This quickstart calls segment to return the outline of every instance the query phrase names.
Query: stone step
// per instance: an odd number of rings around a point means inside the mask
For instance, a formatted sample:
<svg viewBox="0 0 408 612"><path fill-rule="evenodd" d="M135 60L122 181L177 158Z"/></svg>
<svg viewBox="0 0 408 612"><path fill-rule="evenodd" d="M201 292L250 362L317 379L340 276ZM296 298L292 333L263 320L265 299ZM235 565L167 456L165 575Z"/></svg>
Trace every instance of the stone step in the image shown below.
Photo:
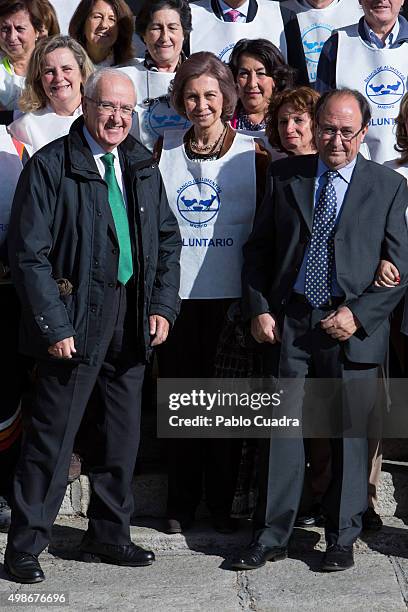
<svg viewBox="0 0 408 612"><path fill-rule="evenodd" d="M408 517L408 463L402 462L384 461L378 495L378 508L382 517ZM167 483L167 476L161 472L152 472L135 476L133 484L134 502L135 506L134 517L164 517L166 509ZM85 516L89 501L90 488L88 478L83 475L67 487L66 494L59 515L64 516L71 516L80 515ZM197 517L204 517L207 513L203 503L198 510Z"/></svg>
<svg viewBox="0 0 408 612"><path fill-rule="evenodd" d="M131 534L132 540L137 544L145 548L164 553L176 552L183 553L192 552L212 554L216 554L223 550L227 554L246 545L251 539L252 528L251 521L243 519L239 521L239 528L234 534L226 535L216 533L211 527L208 521L204 519L195 523L194 527L182 534L169 535L162 532L162 523L160 519L146 518L139 518L132 521ZM389 517L384 519L384 526L381 531L364 534L355 544L356 553L365 554L379 552L385 555L396 555L404 558L408 558L408 527L403 520L393 517ZM79 544L87 525L87 519L79 517L59 517L54 525L50 550L74 550ZM296 528L290 542L289 549L291 555L306 554L315 551L324 551L326 547L323 528L312 527L308 528Z"/></svg>

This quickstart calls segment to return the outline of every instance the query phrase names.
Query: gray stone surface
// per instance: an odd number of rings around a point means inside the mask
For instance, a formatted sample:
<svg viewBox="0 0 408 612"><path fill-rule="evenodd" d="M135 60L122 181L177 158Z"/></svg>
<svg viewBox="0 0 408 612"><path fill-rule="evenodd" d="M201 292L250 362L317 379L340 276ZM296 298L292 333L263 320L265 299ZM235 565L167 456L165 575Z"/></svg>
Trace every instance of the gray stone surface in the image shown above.
<svg viewBox="0 0 408 612"><path fill-rule="evenodd" d="M337 609L336 611L363 610L393 612L406 610L406 606L390 559L379 554L367 555L356 555L356 565L346 572L324 573L318 571L321 554L316 553L305 558L295 559L269 564L255 572L247 573L247 583L246 587L253 609L260 612L288 610L300 611Z"/></svg>
<svg viewBox="0 0 408 612"><path fill-rule="evenodd" d="M72 541L66 540L63 547L56 546L58 537L54 539L54 552L41 554L41 562L48 580L38 585L19 585L9 580L0 568L0 592L3 598L10 593L69 593L69 606L48 609L77 612L89 610L146 612L152 610L159 612L238 612L325 611L334 609L338 612L360 610L395 612L406 610L405 600L408 558L391 558L376 552L367 554L357 550L355 567L348 571L331 574L318 572L322 552L310 551L306 554L291 552L291 558L281 562L269 563L261 569L249 572L231 572L224 560L225 554L199 553L189 549L156 551L157 560L151 567L141 568L118 567L105 564L89 564L76 560ZM77 528L85 526L85 521L65 521L69 525L77 543L82 533ZM48 608L29 605L17 609L44 610ZM5 536L1 535L1 547L4 551ZM3 605L0 609L6 612L10 608ZM233 553L232 549L226 554L227 558Z"/></svg>
<svg viewBox="0 0 408 612"><path fill-rule="evenodd" d="M383 467L378 493L378 508L381 515L385 517L408 517L408 463L385 461ZM164 517L166 512L167 478L165 474L158 472L136 475L133 483L134 503L134 515L140 517ZM67 491L59 515L70 516L78 514L85 515L89 502L89 482L87 476L82 477L67 487ZM208 515L205 504L201 504L197 514L200 518Z"/></svg>

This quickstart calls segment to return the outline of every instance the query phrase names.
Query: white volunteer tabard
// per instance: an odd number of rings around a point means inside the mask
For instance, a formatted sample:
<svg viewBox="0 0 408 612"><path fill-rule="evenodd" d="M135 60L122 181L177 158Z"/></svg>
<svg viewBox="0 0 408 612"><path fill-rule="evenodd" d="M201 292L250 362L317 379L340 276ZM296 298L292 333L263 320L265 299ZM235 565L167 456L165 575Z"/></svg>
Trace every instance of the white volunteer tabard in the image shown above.
<svg viewBox="0 0 408 612"><path fill-rule="evenodd" d="M241 295L242 246L246 241L251 230L256 204L255 144L253 138L237 133L229 151L219 160L200 162L190 161L185 152L183 141L185 131L177 132L165 133L159 167L163 178L170 206L178 221L182 238L180 298L185 299L202 299L235 298Z"/></svg>
<svg viewBox="0 0 408 612"><path fill-rule="evenodd" d="M143 64L143 60L135 61L134 65L118 68L131 78L134 84L137 96L136 115L134 116L131 134L145 145L148 149L153 150L154 145L158 138L163 135L165 131L185 129L190 125L187 119L178 115L171 105L167 94L170 83L175 78L175 73L148 71Z"/></svg>
<svg viewBox="0 0 408 612"><path fill-rule="evenodd" d="M13 110L18 109L18 101L19 99L25 84L25 77L23 76L16 75L10 65L9 70L7 70L4 63L0 62L0 107L6 110Z"/></svg>
<svg viewBox="0 0 408 612"><path fill-rule="evenodd" d="M369 148L372 160L381 163L395 156L395 119L398 115L400 102L407 89L408 59L408 43L394 49L386 48L380 49L371 47L359 37L357 25L353 25L339 31L339 38L336 73L336 84L338 88L345 87L356 89L365 95L369 102L372 110L372 118L365 140Z"/></svg>
<svg viewBox="0 0 408 612"><path fill-rule="evenodd" d="M78 5L80 0L51 0L51 4L52 4L56 12L59 23L61 34L68 34L69 23Z"/></svg>
<svg viewBox="0 0 408 612"><path fill-rule="evenodd" d="M62 136L67 135L73 122L82 114L82 109L80 105L73 115L67 116L58 115L49 107L32 113L28 113L20 117L9 126L10 133L18 140L24 143L26 147L27 153L31 156L41 148L50 142Z"/></svg>
<svg viewBox="0 0 408 612"><path fill-rule="evenodd" d="M11 207L17 182L22 169L22 163L12 140L11 136L7 133L6 126L0 124L0 183L1 187L0 192L0 244L2 244L6 238L10 215Z"/></svg>
<svg viewBox="0 0 408 612"><path fill-rule="evenodd" d="M323 46L334 30L356 23L363 16L363 12L358 0L343 0L335 1L325 8L317 9L312 8L296 0L284 0L282 5L293 11L297 14L309 76L310 82L315 82L319 58Z"/></svg>
<svg viewBox="0 0 408 612"><path fill-rule="evenodd" d="M245 38L251 39L262 38L269 40L279 48L287 60L287 48L279 2L272 2L268 0L258 0L258 8L256 16L252 22L244 23L238 23L224 22L213 13L210 0L203 0L190 5L192 17L193 30L190 35L190 53L201 51L211 51L225 62L228 62L232 49L238 40Z"/></svg>

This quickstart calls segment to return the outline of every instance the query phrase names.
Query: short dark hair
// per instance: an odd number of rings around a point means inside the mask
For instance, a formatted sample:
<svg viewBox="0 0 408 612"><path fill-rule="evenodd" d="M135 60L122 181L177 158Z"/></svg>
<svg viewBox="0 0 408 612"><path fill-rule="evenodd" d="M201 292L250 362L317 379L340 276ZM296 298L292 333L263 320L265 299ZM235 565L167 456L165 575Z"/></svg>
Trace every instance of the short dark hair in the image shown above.
<svg viewBox="0 0 408 612"><path fill-rule="evenodd" d="M153 18L154 13L162 9L167 8L174 10L179 14L180 20L184 35L184 38L187 38L192 29L191 9L187 0L145 0L145 1L137 17L135 28L136 33L142 38Z"/></svg>
<svg viewBox="0 0 408 612"><path fill-rule="evenodd" d="M132 59L134 55L132 40L134 25L133 15L125 0L105 0L113 9L117 17L118 33L118 37L112 49L114 57L115 64L119 64L124 63ZM84 33L85 27L85 23L93 7L97 0L81 0L71 19L69 26L69 35L80 43L86 48L86 42Z"/></svg>
<svg viewBox="0 0 408 612"><path fill-rule="evenodd" d="M265 68L267 75L273 78L275 85L274 91L279 92L294 85L295 76L297 71L287 64L281 52L273 43L266 39L258 38L260 39L241 39L235 45L230 56L229 66L236 82L240 64L240 58L242 54L246 54L257 57L261 61Z"/></svg>
<svg viewBox="0 0 408 612"><path fill-rule="evenodd" d="M54 36L60 34L60 29L58 20L57 15L54 8L51 3L47 0L40 0L42 7L42 16L43 22L42 27L47 30L47 36Z"/></svg>
<svg viewBox="0 0 408 612"><path fill-rule="evenodd" d="M318 101L315 108L315 125L319 125L319 117L324 110L327 104L332 98L350 96L356 100L359 106L362 117L362 126L364 127L369 125L371 118L371 108L366 98L358 90L346 88L332 90L324 93Z"/></svg>
<svg viewBox="0 0 408 612"><path fill-rule="evenodd" d="M306 86L284 91L272 96L272 98L268 108L268 112L266 120L266 134L272 147L283 150L278 128L278 113L281 107L286 104L292 105L297 113L308 113L312 122L312 131L314 126L314 114L315 108L320 96L316 91Z"/></svg>
<svg viewBox="0 0 408 612"><path fill-rule="evenodd" d="M33 27L37 32L41 32L44 23L43 14L43 3L39 0L0 0L0 18L14 14L20 11L27 11L29 14L30 20Z"/></svg>
<svg viewBox="0 0 408 612"><path fill-rule="evenodd" d="M225 121L229 120L233 115L235 109L237 98L236 88L231 71L227 65L211 52L198 52L193 54L181 64L170 87L171 103L179 115L186 117L184 102L184 89L188 80L192 78L197 78L203 75L208 75L217 79L223 98L223 109L221 119Z"/></svg>

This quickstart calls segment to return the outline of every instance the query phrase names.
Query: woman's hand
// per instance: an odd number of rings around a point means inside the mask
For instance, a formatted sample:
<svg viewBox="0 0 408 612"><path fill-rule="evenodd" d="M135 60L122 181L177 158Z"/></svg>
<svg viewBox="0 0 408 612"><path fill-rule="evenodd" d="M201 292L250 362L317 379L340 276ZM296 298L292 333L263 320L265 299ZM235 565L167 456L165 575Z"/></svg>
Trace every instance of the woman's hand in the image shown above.
<svg viewBox="0 0 408 612"><path fill-rule="evenodd" d="M381 260L376 272L375 280L374 285L378 287L393 287L399 285L400 281L399 271L395 265L390 262L386 260Z"/></svg>

